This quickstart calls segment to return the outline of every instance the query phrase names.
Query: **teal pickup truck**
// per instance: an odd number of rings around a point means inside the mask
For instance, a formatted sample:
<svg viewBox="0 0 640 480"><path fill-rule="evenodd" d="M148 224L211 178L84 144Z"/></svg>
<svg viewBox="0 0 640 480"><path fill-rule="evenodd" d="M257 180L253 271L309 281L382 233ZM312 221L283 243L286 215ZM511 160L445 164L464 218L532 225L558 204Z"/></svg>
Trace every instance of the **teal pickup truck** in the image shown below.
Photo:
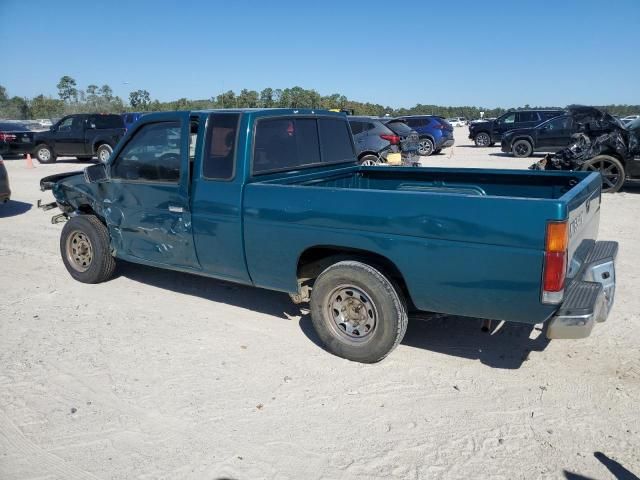
<svg viewBox="0 0 640 480"><path fill-rule="evenodd" d="M59 243L63 262L74 279L87 283L103 282L112 276L116 262L121 260L202 275L289 293L295 303L309 302L313 325L329 352L360 362L379 362L402 340L411 310L532 324L547 322L548 338L581 338L589 335L595 322L606 320L614 299L616 242L596 242L601 200L601 178L598 173L519 171L358 166L350 128L344 115L325 111L270 109L149 113L126 134L106 163L93 165L83 171L42 178L41 189L51 189L56 201L42 206L63 210L52 220L65 222Z"/></svg>

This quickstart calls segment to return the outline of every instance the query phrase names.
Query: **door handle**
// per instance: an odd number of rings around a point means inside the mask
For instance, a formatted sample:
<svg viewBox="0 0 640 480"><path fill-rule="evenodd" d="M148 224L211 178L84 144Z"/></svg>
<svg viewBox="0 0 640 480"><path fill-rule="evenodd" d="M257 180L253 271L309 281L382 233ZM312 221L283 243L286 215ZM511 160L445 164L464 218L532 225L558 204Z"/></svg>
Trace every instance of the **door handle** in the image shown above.
<svg viewBox="0 0 640 480"><path fill-rule="evenodd" d="M170 212L177 213L183 213L184 210L183 207L176 206L170 205L168 208Z"/></svg>

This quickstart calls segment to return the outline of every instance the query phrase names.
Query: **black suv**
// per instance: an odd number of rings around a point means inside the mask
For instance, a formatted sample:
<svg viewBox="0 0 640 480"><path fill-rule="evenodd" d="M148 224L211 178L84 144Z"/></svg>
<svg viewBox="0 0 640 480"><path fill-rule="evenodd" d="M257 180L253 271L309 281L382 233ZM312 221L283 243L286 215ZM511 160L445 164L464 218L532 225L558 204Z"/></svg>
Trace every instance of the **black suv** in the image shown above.
<svg viewBox="0 0 640 480"><path fill-rule="evenodd" d="M493 146L496 142L500 142L504 133L510 130L533 127L547 120L566 113L564 110L519 110L508 112L494 120L474 122L469 127L469 138L473 140L477 146L482 147Z"/></svg>
<svg viewBox="0 0 640 480"><path fill-rule="evenodd" d="M118 141L123 137L126 131L123 119L120 115L110 114L74 114L62 118L47 131L35 133L33 141L34 147L34 154L41 163L50 163L55 161L57 156L74 156L82 160L88 160L95 156L102 162L106 162Z"/></svg>

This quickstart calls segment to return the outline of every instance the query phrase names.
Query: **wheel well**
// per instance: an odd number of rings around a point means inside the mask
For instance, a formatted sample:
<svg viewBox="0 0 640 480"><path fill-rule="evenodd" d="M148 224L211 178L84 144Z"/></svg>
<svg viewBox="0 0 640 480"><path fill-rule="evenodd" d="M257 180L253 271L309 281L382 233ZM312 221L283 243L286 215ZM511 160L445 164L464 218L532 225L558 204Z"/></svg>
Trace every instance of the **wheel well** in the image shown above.
<svg viewBox="0 0 640 480"><path fill-rule="evenodd" d="M305 250L298 259L297 270L297 277L299 282L303 282L314 279L328 267L338 262L348 260L360 261L378 269L394 283L403 293L409 304L411 309L415 309L412 301L404 278L397 266L389 259L379 254L368 251L346 247L328 246L317 246Z"/></svg>
<svg viewBox="0 0 640 480"><path fill-rule="evenodd" d="M371 155L375 156L379 158L379 156L376 152L370 151L366 151L359 154L358 159L360 159L367 155Z"/></svg>
<svg viewBox="0 0 640 480"><path fill-rule="evenodd" d="M96 141L95 141L93 146L94 150L94 152L97 152L98 148L103 145L107 145L111 148L113 148L107 141L103 140L98 140Z"/></svg>
<svg viewBox="0 0 640 480"><path fill-rule="evenodd" d="M491 135L489 131L484 130L480 130L476 132L473 135L474 138L479 135L479 134L484 133L490 136L491 138Z"/></svg>
<svg viewBox="0 0 640 480"><path fill-rule="evenodd" d="M424 134L420 136L419 135L419 140L422 140L427 139L431 141L435 149L435 138L429 134Z"/></svg>
<svg viewBox="0 0 640 480"><path fill-rule="evenodd" d="M521 137L516 137L512 140L511 145L516 144L514 143L521 140L525 140L530 143L533 148L534 144L534 143L531 137L525 136L519 136Z"/></svg>

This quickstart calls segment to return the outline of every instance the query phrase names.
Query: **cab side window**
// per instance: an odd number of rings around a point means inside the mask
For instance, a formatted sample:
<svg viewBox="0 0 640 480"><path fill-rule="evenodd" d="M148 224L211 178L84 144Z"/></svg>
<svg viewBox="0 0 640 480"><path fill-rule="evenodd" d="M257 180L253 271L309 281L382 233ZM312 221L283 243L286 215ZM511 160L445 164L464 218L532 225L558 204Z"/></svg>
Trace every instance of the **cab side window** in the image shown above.
<svg viewBox="0 0 640 480"><path fill-rule="evenodd" d="M151 182L166 182L177 183L179 179L182 154L181 147L181 126L179 122L159 122L145 125L141 128L122 150L112 166L111 173L112 178L132 181Z"/></svg>
<svg viewBox="0 0 640 480"><path fill-rule="evenodd" d="M206 147L203 162L203 177L208 179L227 180L232 179L234 175L236 143L239 114L211 114L209 118L209 123Z"/></svg>

